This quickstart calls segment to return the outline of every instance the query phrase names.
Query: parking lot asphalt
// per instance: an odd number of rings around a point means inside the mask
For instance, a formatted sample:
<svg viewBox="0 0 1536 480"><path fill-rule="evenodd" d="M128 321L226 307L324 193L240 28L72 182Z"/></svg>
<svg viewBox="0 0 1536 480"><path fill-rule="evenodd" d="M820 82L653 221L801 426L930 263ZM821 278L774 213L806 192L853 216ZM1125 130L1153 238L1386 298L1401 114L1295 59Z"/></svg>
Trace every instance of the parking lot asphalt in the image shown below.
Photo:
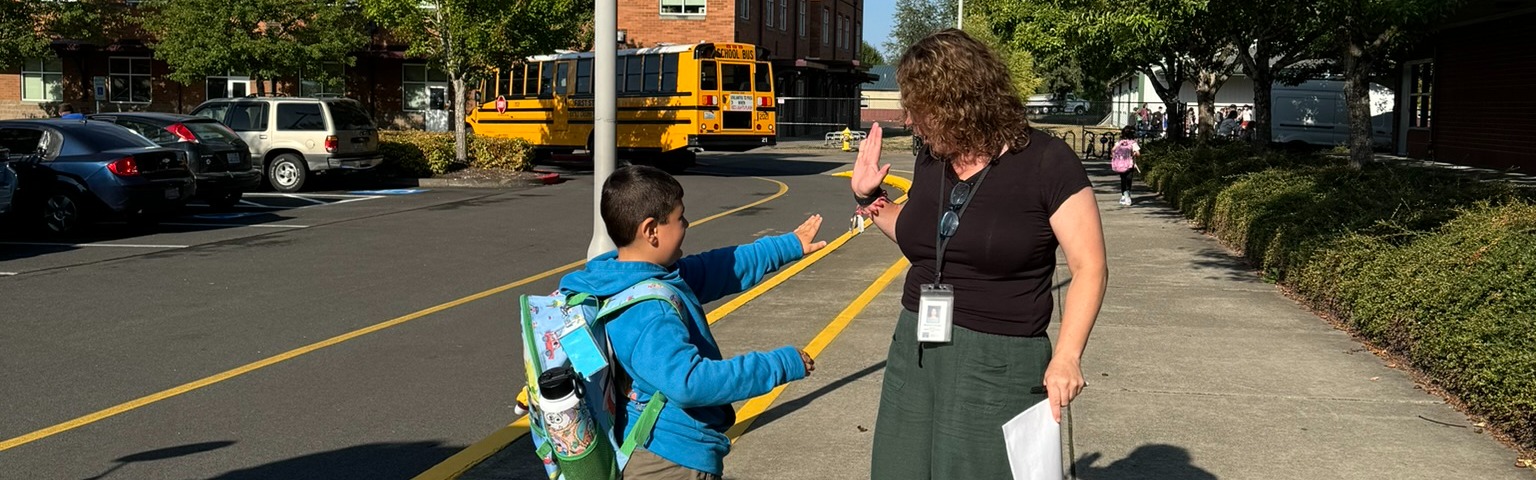
<svg viewBox="0 0 1536 480"><path fill-rule="evenodd" d="M583 258L590 236L591 178L575 170L564 184L506 190L421 189L410 192L342 188L294 195L258 194L228 212L196 207L157 226L105 225L82 237L59 240L8 232L0 238L0 367L0 466L0 478L410 478L504 424L517 386L516 295L553 290L561 272ZM814 212L828 216L823 239L843 233L848 183L825 174L845 169L852 155L765 153L700 156L701 166L679 178L686 190L687 215L693 222L685 248L693 252L789 231Z"/></svg>

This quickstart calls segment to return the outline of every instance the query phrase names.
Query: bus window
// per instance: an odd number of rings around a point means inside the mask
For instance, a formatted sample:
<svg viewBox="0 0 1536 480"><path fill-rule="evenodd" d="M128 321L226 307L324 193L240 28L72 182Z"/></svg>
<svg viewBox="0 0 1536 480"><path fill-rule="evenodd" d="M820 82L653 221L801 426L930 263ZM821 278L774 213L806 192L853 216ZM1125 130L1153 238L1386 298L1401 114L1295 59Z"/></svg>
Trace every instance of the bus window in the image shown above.
<svg viewBox="0 0 1536 480"><path fill-rule="evenodd" d="M662 65L661 93L676 93L677 89L679 68L678 65L679 57L677 53L663 54Z"/></svg>
<svg viewBox="0 0 1536 480"><path fill-rule="evenodd" d="M538 92L540 96L549 95L553 93L555 69L551 62L541 62L541 69L540 84Z"/></svg>
<svg viewBox="0 0 1536 480"><path fill-rule="evenodd" d="M626 58L626 80L624 90L626 92L638 92L642 91L642 80L643 76L642 61L642 57L638 56L631 56Z"/></svg>
<svg viewBox="0 0 1536 480"><path fill-rule="evenodd" d="M644 56L644 68L643 91L652 93L660 91L660 77L661 67L660 62L661 60L660 55L654 54Z"/></svg>
<svg viewBox="0 0 1536 480"><path fill-rule="evenodd" d="M626 64L625 57L620 56L615 63L616 80L614 85L617 92L624 92L626 73Z"/></svg>
<svg viewBox="0 0 1536 480"><path fill-rule="evenodd" d="M708 60L701 62L701 69L700 90L719 90L717 79L716 62Z"/></svg>
<svg viewBox="0 0 1536 480"><path fill-rule="evenodd" d="M577 63L576 84L576 94L591 94L593 90L593 59L588 58L586 59L579 59Z"/></svg>
<svg viewBox="0 0 1536 480"><path fill-rule="evenodd" d="M519 64L511 67L510 73L508 76L508 86L504 94L509 97L522 96L525 82L525 73L526 65Z"/></svg>
<svg viewBox="0 0 1536 480"><path fill-rule="evenodd" d="M537 95L538 89L538 81L540 64L537 63L527 64L527 72L525 76L524 89L522 95L526 96Z"/></svg>
<svg viewBox="0 0 1536 480"><path fill-rule="evenodd" d="M557 74L555 94L568 95L569 93L569 74L570 66L569 62L560 62L557 66Z"/></svg>
<svg viewBox="0 0 1536 480"><path fill-rule="evenodd" d="M755 69L755 91L760 92L772 92L771 73L772 73L770 65L766 62L757 62Z"/></svg>
<svg viewBox="0 0 1536 480"><path fill-rule="evenodd" d="M729 91L752 91L751 84L752 77L751 70L751 65L737 64L728 64L720 64L722 85L722 90Z"/></svg>

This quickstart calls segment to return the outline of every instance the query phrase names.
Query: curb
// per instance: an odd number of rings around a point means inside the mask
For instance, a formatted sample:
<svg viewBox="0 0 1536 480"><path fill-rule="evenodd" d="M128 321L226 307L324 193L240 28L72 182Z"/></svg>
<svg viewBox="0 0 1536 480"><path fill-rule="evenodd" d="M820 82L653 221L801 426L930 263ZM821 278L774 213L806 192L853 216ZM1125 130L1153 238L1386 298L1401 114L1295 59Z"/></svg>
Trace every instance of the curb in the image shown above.
<svg viewBox="0 0 1536 480"><path fill-rule="evenodd" d="M550 185L561 183L562 179L559 173L554 172L532 171L537 175L533 178L528 178L498 181L440 178L399 178L388 180L389 183L402 186L415 187L444 188L486 188L486 189Z"/></svg>

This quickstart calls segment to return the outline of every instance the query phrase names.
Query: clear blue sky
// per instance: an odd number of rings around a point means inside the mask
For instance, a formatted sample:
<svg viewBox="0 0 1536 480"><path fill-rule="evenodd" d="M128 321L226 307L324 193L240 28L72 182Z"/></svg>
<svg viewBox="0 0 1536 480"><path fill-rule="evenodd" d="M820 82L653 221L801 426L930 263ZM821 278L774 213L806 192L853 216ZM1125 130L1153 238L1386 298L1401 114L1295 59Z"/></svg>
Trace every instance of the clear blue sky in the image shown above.
<svg viewBox="0 0 1536 480"><path fill-rule="evenodd" d="M895 9L896 0L875 0L864 2L863 40L871 45L886 55L884 44L887 40L892 27L892 21Z"/></svg>

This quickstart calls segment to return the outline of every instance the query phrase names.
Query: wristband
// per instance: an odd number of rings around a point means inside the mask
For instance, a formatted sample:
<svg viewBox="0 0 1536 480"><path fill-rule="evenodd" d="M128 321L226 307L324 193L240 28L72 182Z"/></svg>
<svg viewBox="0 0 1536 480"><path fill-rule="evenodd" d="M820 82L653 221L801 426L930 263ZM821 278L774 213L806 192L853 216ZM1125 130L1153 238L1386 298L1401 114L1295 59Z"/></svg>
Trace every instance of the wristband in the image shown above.
<svg viewBox="0 0 1536 480"><path fill-rule="evenodd" d="M887 193L883 188L877 188L870 196L865 197L855 194L855 202L861 207L866 207L874 203L881 198L886 197Z"/></svg>

